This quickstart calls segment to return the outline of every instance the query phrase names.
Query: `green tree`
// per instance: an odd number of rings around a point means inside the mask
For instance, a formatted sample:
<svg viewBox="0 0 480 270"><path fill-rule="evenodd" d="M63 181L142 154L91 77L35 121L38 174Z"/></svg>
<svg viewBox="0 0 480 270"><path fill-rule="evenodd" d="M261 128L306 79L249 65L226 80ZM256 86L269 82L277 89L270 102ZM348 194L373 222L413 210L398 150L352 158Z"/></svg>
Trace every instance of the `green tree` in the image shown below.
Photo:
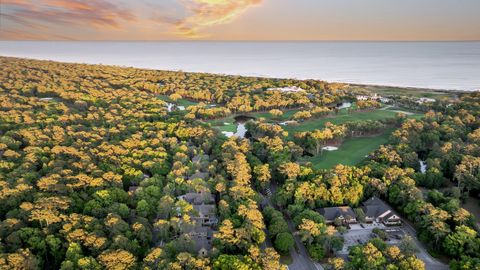
<svg viewBox="0 0 480 270"><path fill-rule="evenodd" d="M454 233L448 235L445 239L443 246L447 254L453 257L457 257L461 255L472 254L477 254L480 252L480 248L476 240L477 236L477 232L474 230L464 225L456 227Z"/></svg>
<svg viewBox="0 0 480 270"><path fill-rule="evenodd" d="M284 254L288 253L290 249L294 246L294 239L291 233L287 232L282 232L277 235L274 242L274 246L277 251L282 254Z"/></svg>

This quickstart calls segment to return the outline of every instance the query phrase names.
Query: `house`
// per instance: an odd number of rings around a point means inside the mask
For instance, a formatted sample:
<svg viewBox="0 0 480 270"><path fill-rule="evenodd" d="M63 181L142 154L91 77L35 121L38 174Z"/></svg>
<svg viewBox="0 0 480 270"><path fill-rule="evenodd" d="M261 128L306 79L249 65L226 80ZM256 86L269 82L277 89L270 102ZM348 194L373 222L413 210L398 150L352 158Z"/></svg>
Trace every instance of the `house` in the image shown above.
<svg viewBox="0 0 480 270"><path fill-rule="evenodd" d="M198 216L192 216L191 218L196 221L198 225L199 224L202 226L213 226L217 224L218 220L216 216L216 208L215 204L203 204L199 205L193 205L194 210L198 213Z"/></svg>
<svg viewBox="0 0 480 270"><path fill-rule="evenodd" d="M178 197L178 199L184 200L191 204L194 210L190 215L191 220L193 221L194 226L185 226L183 233L189 236L193 240L194 246L194 251L198 253L198 256L204 257L209 255L209 253L212 248L212 238L214 233L214 229L218 222L218 219L216 213L216 206L214 196L209 192L190 192Z"/></svg>
<svg viewBox="0 0 480 270"><path fill-rule="evenodd" d="M189 177L189 180L193 180L198 179L206 180L209 176L209 173L205 172L197 172L195 173Z"/></svg>
<svg viewBox="0 0 480 270"><path fill-rule="evenodd" d="M216 215L216 207L214 198L212 194L208 192L201 192L195 193L191 192L184 195L179 196L178 199L184 200L191 204L195 211L195 215L191 215L191 219L196 221L196 224L203 226L214 226L218 223L218 219Z"/></svg>
<svg viewBox="0 0 480 270"><path fill-rule="evenodd" d="M385 104L391 103L393 101L389 98L385 97L382 97L378 100L381 100L379 101Z"/></svg>
<svg viewBox="0 0 480 270"><path fill-rule="evenodd" d="M193 250L201 257L205 257L209 255L209 252L212 248L212 242L214 231L209 228L205 227L198 226L188 233L188 234L194 243Z"/></svg>
<svg viewBox="0 0 480 270"><path fill-rule="evenodd" d="M368 200L363 203L362 209L366 216L366 221L369 223L375 222L379 223L383 223L385 225L390 226L401 225L401 219L394 211L390 206L377 197L374 196Z"/></svg>
<svg viewBox="0 0 480 270"><path fill-rule="evenodd" d="M267 91L273 91L290 92L303 92L307 91L301 88L296 86L292 86L290 87L284 87L272 88L268 88Z"/></svg>
<svg viewBox="0 0 480 270"><path fill-rule="evenodd" d="M416 101L418 104L433 103L437 100L434 100L436 99L423 97L421 98L420 98Z"/></svg>
<svg viewBox="0 0 480 270"><path fill-rule="evenodd" d="M180 199L184 200L193 205L209 204L213 204L214 203L214 199L213 195L209 192L191 192L177 197Z"/></svg>
<svg viewBox="0 0 480 270"><path fill-rule="evenodd" d="M356 100L359 101L374 100L378 100L384 98L376 93L375 92L372 96L372 94L368 95L356 95Z"/></svg>
<svg viewBox="0 0 480 270"><path fill-rule="evenodd" d="M197 155L192 158L192 162L196 164L200 164L203 161L207 161L209 160L209 156L208 155L204 155L198 154L200 155Z"/></svg>
<svg viewBox="0 0 480 270"><path fill-rule="evenodd" d="M327 224L329 224L333 223L337 220L338 220L344 225L353 224L357 223L356 216L354 212L351 207L347 206L343 206L339 207L334 207L322 208L317 211L324 217Z"/></svg>
<svg viewBox="0 0 480 270"><path fill-rule="evenodd" d="M359 101L365 101L369 99L369 96L365 95L356 95L356 100Z"/></svg>

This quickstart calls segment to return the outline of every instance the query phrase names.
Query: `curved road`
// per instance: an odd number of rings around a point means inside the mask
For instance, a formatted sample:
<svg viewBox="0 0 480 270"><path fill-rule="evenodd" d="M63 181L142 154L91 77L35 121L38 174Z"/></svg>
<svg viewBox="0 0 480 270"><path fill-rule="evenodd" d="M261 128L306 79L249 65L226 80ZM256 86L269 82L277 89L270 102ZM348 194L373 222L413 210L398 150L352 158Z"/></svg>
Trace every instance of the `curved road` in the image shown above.
<svg viewBox="0 0 480 270"><path fill-rule="evenodd" d="M290 231L294 237L296 248L290 249L290 255L292 259L292 263L288 267L289 270L325 270L320 264L315 262L309 257L308 253L299 236L295 233L296 229L293 223L289 217L284 216L287 223ZM270 206L278 210L272 203L270 198L266 198L263 194L259 193L262 196L263 200L262 204ZM269 189L267 189L267 194L272 195L275 191L275 187L271 184Z"/></svg>

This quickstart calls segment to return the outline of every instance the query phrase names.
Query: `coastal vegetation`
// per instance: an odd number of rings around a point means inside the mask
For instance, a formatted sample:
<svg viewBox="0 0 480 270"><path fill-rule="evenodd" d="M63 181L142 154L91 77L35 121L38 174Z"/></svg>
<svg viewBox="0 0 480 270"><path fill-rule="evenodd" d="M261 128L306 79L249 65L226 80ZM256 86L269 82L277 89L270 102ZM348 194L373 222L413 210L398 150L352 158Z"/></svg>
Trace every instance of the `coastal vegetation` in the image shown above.
<svg viewBox="0 0 480 270"><path fill-rule="evenodd" d="M136 69L96 65L71 64L0 57L0 269L226 269L287 269L280 259L303 247L313 261L323 263L331 269L425 269L425 264L415 253L416 242L408 239L397 245L386 245L382 233L367 242L352 246L347 260L335 256L344 245L345 225L329 222L316 210L321 207L348 205L355 208L372 196L382 198L403 215L432 255L440 257L454 269L472 270L480 267L480 241L478 224L474 216L461 206L467 198L477 198L480 191L480 93L443 95L441 100L423 103L413 96L391 97L385 102L372 98L364 101L355 96L371 89L353 89L347 85L311 80L275 79ZM234 132L239 115L245 122L246 136L223 136L222 131ZM340 106L343 102L352 104L345 109Z"/></svg>

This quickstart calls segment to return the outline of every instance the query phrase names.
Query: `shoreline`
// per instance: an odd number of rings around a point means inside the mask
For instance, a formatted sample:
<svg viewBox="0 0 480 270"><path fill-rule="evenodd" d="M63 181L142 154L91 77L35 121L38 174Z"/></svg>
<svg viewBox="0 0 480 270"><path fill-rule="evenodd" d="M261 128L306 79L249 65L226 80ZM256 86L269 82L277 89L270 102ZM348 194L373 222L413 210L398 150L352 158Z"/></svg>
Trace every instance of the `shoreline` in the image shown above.
<svg viewBox="0 0 480 270"><path fill-rule="evenodd" d="M480 89L465 90L459 89L435 88L421 87L402 85L393 85L378 83L380 84L366 83L360 83L356 82L328 80L324 79L307 78L285 77L281 77L265 75L229 74L212 72L190 71L179 69L176 70L172 69L164 69L135 66L121 65L114 64L94 63L88 62L62 61L43 58L39 58L23 57L0 54L0 57L9 58L41 61L45 61L68 64L95 65L107 66L123 68L128 68L148 70L174 72L181 72L193 74L206 74L218 76L253 78L257 78L279 80L316 81L321 81L332 84L344 84L349 87L381 88L387 88L392 89L398 88L409 91L419 91L431 93L445 94L449 95L454 94L471 93L480 91ZM375 91L374 89L370 89L371 91Z"/></svg>

